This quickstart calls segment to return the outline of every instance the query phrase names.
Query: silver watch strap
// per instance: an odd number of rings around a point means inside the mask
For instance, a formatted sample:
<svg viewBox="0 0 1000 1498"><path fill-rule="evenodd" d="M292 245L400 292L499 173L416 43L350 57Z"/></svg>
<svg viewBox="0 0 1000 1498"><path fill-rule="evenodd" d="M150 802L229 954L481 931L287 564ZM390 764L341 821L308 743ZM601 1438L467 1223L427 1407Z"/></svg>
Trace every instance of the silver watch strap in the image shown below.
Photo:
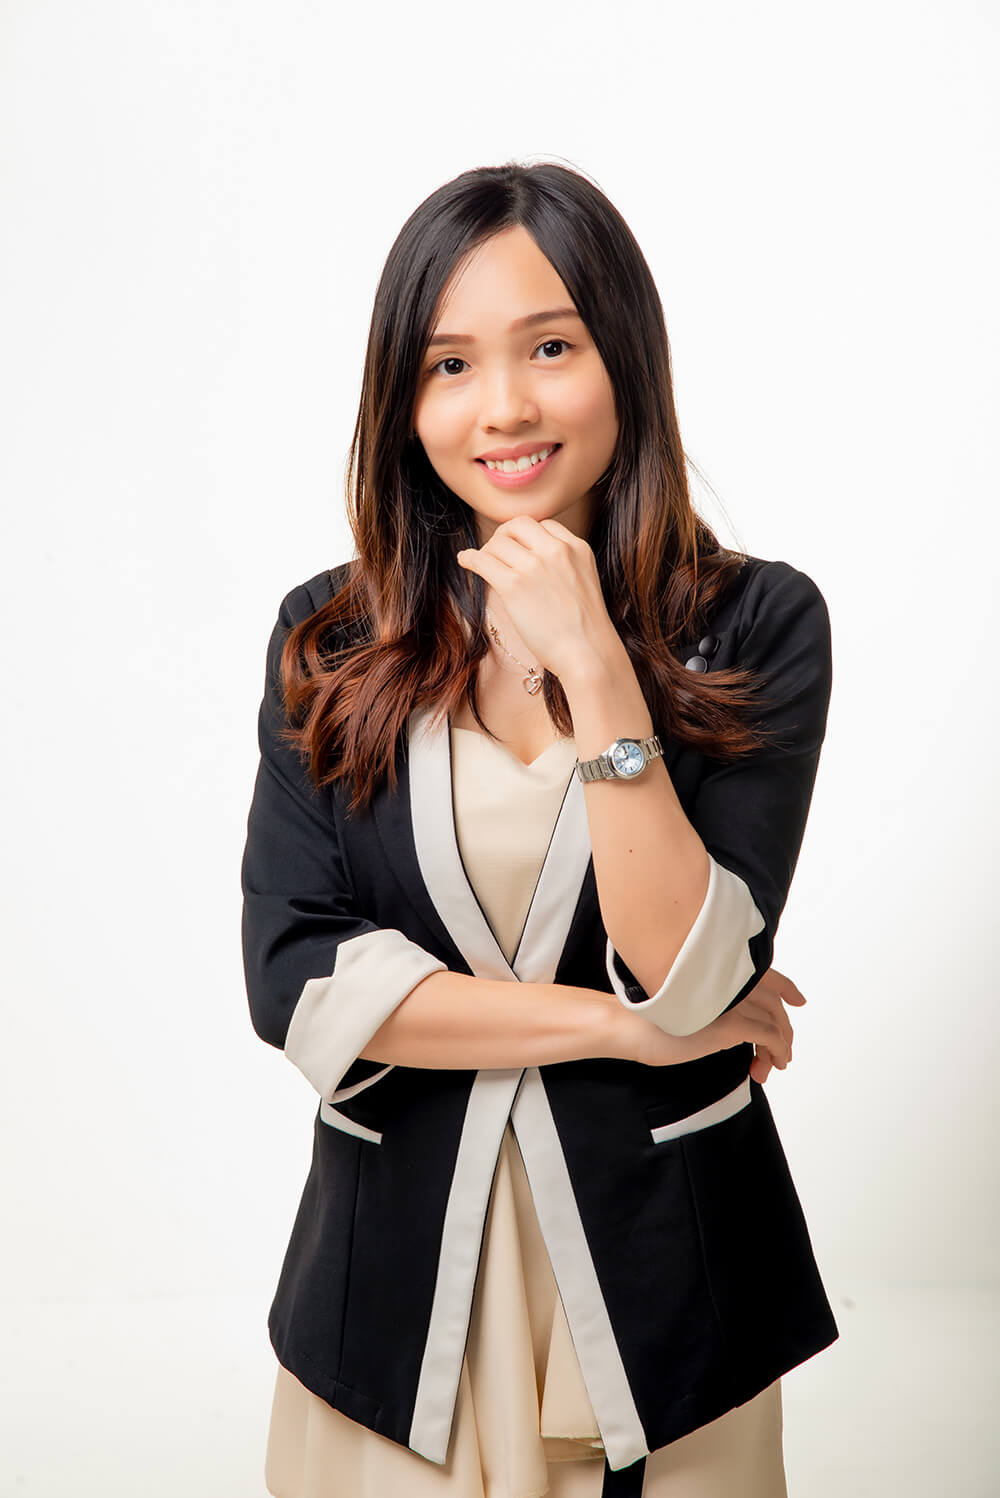
<svg viewBox="0 0 1000 1498"><path fill-rule="evenodd" d="M591 782L604 779L617 780L626 778L617 775L611 766L607 750L601 756L584 761L577 760L575 768L579 779L584 782ZM647 764L651 759L663 754L663 749L657 734L645 738L632 740L643 750Z"/></svg>

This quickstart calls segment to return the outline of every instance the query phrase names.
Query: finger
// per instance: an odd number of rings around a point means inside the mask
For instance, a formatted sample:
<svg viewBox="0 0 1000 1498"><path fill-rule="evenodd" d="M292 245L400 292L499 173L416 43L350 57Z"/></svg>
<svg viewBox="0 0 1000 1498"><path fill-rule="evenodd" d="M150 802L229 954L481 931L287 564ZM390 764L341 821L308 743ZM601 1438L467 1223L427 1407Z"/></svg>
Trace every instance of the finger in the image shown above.
<svg viewBox="0 0 1000 1498"><path fill-rule="evenodd" d="M755 991L737 1007L755 1027L762 1028L766 1034L772 1034L779 1037L782 1050L786 1051L792 1044L794 1033L790 1020L778 996L768 993L759 994Z"/></svg>
<svg viewBox="0 0 1000 1498"><path fill-rule="evenodd" d="M517 541L524 549L536 551L540 554L552 557L560 555L565 549L564 538L547 528L549 523L540 523L530 516L520 515L501 523L493 533L491 540L496 540L506 536ZM573 535L564 527L560 527L568 535Z"/></svg>
<svg viewBox="0 0 1000 1498"><path fill-rule="evenodd" d="M768 969L760 978L750 991L751 995L762 997L769 994L780 998L779 978L772 969Z"/></svg>
<svg viewBox="0 0 1000 1498"><path fill-rule="evenodd" d="M765 1024L761 1028L755 1043L759 1048L763 1048L769 1057L771 1064L779 1069L783 1069L787 1066L791 1048L791 1039L780 1025L773 1023Z"/></svg>
<svg viewBox="0 0 1000 1498"><path fill-rule="evenodd" d="M750 1074L758 1083L763 1084L766 1080L772 1068L772 1060L765 1051L755 1048L755 1055L750 1067Z"/></svg>
<svg viewBox="0 0 1000 1498"><path fill-rule="evenodd" d="M792 1042L794 1037L794 1030L788 1013L780 996L772 992L768 991L752 997L751 1001L756 1002L760 1010L772 1023L776 1025L789 1046Z"/></svg>
<svg viewBox="0 0 1000 1498"><path fill-rule="evenodd" d="M502 534L497 530L490 539L485 549L487 555L494 556L514 571L523 571L526 566L539 566L544 560L541 552L524 543L523 539L511 533Z"/></svg>
<svg viewBox="0 0 1000 1498"><path fill-rule="evenodd" d="M584 537L579 536L558 520L548 518L540 522L540 527L563 540L566 544L579 550L583 549L592 550Z"/></svg>
<svg viewBox="0 0 1000 1498"><path fill-rule="evenodd" d="M787 1045L790 1047L794 1038L794 1031L790 1017L780 995L768 995L766 1006L771 1017L778 1027L786 1041Z"/></svg>
<svg viewBox="0 0 1000 1498"><path fill-rule="evenodd" d="M459 565L470 571L475 572L502 595L504 583L511 577L511 569L494 557L478 549L471 548L459 551L456 556Z"/></svg>
<svg viewBox="0 0 1000 1498"><path fill-rule="evenodd" d="M765 975L769 986L776 991L785 1002L796 1006L804 1004L808 1001L792 980L772 966Z"/></svg>
<svg viewBox="0 0 1000 1498"><path fill-rule="evenodd" d="M766 1052L774 1066L782 1070L787 1063L790 1043L779 1026L771 1019L766 1010L754 1005L747 1000L725 1015L726 1022L731 1021L731 1030L728 1023L725 1029L734 1036L732 1044L750 1043Z"/></svg>

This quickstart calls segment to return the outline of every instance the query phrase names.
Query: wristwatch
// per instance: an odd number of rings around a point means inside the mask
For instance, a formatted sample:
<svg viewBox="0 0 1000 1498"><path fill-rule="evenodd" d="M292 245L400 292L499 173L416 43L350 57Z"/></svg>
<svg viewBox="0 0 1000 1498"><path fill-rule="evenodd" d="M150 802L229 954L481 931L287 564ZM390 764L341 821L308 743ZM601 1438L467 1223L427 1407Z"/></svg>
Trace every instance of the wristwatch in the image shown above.
<svg viewBox="0 0 1000 1498"><path fill-rule="evenodd" d="M598 757L584 761L577 760L575 767L579 779L585 783L603 779L632 781L641 774L651 760L663 754L663 748L656 734L643 739L618 738Z"/></svg>

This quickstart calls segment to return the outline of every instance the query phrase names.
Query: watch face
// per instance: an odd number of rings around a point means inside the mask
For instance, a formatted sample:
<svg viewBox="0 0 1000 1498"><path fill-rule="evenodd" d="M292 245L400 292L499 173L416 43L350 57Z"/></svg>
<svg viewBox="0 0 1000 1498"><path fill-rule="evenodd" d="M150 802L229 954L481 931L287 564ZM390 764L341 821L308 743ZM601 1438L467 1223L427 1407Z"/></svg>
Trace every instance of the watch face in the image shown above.
<svg viewBox="0 0 1000 1498"><path fill-rule="evenodd" d="M622 740L617 743L610 756L612 766L616 774L625 778L630 778L636 775L643 769L645 761L642 749L636 741Z"/></svg>

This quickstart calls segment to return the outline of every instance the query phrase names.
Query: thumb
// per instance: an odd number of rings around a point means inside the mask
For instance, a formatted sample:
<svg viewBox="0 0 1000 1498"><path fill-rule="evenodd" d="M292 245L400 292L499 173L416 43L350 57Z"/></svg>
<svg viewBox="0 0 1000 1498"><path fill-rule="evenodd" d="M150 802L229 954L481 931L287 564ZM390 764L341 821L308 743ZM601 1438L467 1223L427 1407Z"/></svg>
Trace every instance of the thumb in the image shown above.
<svg viewBox="0 0 1000 1498"><path fill-rule="evenodd" d="M755 1048L755 1055L750 1067L749 1075L756 1081L761 1084L765 1082L772 1068L773 1064L769 1054L760 1048Z"/></svg>

